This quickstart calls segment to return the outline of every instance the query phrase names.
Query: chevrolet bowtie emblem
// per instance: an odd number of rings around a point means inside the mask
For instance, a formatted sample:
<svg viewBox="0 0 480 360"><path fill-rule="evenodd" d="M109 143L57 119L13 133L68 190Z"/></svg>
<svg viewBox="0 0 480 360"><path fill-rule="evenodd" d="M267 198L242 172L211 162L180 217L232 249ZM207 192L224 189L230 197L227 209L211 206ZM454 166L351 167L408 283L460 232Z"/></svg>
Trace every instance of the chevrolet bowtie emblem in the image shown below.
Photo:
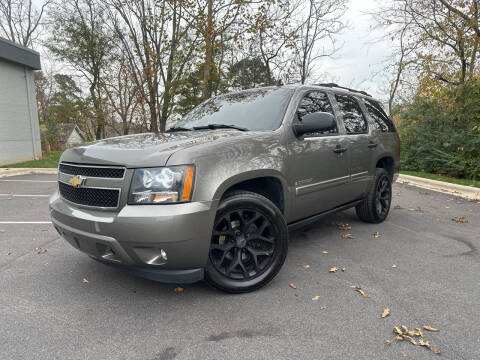
<svg viewBox="0 0 480 360"><path fill-rule="evenodd" d="M78 175L76 176L74 176L69 179L69 183L74 187L79 187L85 183L86 178L82 176Z"/></svg>

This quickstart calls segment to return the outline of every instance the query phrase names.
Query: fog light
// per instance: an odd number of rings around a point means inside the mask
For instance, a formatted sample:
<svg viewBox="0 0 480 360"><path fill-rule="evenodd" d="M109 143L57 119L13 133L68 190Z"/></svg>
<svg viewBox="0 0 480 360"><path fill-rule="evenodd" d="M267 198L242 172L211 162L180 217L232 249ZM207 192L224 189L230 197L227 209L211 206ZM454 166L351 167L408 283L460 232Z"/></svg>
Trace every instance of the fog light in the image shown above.
<svg viewBox="0 0 480 360"><path fill-rule="evenodd" d="M145 263L152 266L160 266L166 264L168 259L166 251L162 249L142 247L143 248L134 248L135 251L139 258Z"/></svg>

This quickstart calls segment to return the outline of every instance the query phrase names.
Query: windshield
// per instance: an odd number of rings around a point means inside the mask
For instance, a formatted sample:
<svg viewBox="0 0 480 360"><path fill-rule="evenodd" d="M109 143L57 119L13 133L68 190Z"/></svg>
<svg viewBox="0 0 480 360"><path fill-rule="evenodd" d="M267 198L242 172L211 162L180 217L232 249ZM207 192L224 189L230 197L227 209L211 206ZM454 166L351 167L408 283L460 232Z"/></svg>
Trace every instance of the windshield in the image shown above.
<svg viewBox="0 0 480 360"><path fill-rule="evenodd" d="M195 108L176 124L175 127L193 129L191 128L215 124L231 125L249 130L276 130L280 125L294 90L280 87L273 88L253 89L219 96L209 99Z"/></svg>

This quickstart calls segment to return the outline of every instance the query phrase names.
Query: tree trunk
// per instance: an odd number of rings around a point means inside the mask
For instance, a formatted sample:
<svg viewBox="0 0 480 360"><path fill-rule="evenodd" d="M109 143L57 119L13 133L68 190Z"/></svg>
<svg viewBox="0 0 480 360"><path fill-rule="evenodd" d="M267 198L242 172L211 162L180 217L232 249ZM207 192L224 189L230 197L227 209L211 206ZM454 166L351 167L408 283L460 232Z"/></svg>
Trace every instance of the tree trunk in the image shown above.
<svg viewBox="0 0 480 360"><path fill-rule="evenodd" d="M205 41L205 62L203 75L202 98L205 100L211 97L212 93L212 80L211 78L214 65L213 59L214 45L214 40L213 9L213 0L208 0L207 18L205 31L204 35Z"/></svg>

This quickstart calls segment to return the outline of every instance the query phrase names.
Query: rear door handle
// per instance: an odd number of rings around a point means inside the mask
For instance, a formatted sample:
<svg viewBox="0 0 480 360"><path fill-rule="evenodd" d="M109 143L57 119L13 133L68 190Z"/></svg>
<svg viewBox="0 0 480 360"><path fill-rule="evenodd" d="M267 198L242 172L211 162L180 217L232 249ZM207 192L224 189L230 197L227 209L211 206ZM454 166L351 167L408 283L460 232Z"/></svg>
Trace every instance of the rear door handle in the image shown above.
<svg viewBox="0 0 480 360"><path fill-rule="evenodd" d="M377 147L379 145L376 143L370 142L368 146L368 147L372 149Z"/></svg>
<svg viewBox="0 0 480 360"><path fill-rule="evenodd" d="M337 145L333 151L336 153L342 153L347 151L348 150L347 148L343 148L339 145Z"/></svg>

